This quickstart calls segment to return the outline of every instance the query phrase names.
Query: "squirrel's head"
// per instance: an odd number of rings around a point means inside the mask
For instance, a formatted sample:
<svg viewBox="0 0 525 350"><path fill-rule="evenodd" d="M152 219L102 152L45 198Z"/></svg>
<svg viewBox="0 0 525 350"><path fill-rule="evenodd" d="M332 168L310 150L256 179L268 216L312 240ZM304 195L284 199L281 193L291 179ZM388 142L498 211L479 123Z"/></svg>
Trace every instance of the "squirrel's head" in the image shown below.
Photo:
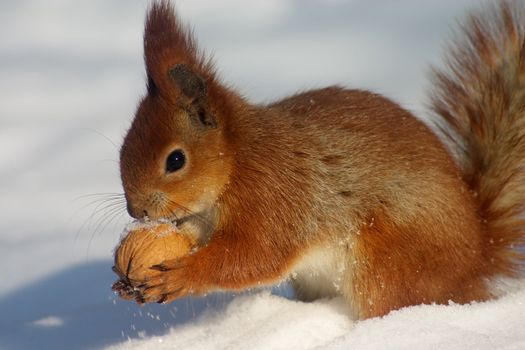
<svg viewBox="0 0 525 350"><path fill-rule="evenodd" d="M154 219L163 218L179 220L203 211L214 204L227 184L232 165L230 146L227 140L228 129L226 117L231 111L232 93L218 83L211 63L198 50L194 40L188 31L183 28L168 1L159 1L152 5L147 15L144 38L144 50L147 78L147 94L141 101L132 124L124 140L120 155L120 172L130 215L136 218L147 216Z"/></svg>

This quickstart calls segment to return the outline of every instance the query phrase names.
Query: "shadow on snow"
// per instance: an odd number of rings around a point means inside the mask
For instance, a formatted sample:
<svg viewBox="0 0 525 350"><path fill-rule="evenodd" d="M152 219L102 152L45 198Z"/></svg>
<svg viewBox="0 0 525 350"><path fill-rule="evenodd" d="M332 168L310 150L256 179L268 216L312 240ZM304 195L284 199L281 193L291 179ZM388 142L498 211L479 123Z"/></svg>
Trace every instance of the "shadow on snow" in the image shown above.
<svg viewBox="0 0 525 350"><path fill-rule="evenodd" d="M0 298L0 348L15 349L84 349L98 347L124 341L129 338L136 338L163 334L171 327L190 322L207 310L221 311L235 295L226 293L216 293L203 298L186 298L167 305L150 304L140 307L134 303L118 300L109 288L116 277L111 271L112 261L99 261L69 268L20 289ZM274 288L274 294L291 297L290 289L285 286Z"/></svg>

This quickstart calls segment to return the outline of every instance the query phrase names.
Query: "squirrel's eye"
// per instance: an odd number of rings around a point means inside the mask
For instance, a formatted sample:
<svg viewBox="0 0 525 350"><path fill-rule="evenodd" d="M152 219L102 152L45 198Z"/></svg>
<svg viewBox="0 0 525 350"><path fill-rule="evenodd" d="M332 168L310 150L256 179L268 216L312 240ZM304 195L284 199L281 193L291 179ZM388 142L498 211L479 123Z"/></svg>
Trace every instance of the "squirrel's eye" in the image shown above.
<svg viewBox="0 0 525 350"><path fill-rule="evenodd" d="M170 173L179 170L184 166L185 162L185 156L182 150L176 150L169 154L167 158L166 163L166 172Z"/></svg>

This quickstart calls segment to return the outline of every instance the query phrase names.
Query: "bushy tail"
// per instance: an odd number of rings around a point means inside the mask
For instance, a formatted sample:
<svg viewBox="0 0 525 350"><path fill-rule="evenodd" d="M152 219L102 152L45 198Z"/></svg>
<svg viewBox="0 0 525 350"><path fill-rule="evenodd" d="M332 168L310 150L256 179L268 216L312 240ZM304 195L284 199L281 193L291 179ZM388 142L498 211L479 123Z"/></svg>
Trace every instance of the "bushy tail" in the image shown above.
<svg viewBox="0 0 525 350"><path fill-rule="evenodd" d="M461 168L464 179L479 202L479 212L486 229L485 251L491 274L517 276L523 270L525 259L525 45L525 1L503 1L483 12L470 16L468 23L463 28L459 39L453 45L446 69L434 71L435 90L432 96L432 107L437 116L437 124L451 143Z"/></svg>

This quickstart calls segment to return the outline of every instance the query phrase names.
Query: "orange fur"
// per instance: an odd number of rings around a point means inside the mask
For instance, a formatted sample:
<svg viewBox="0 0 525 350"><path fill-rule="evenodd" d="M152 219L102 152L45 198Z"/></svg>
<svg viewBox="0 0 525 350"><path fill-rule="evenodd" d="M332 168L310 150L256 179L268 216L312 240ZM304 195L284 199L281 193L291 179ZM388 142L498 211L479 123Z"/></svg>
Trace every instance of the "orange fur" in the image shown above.
<svg viewBox="0 0 525 350"><path fill-rule="evenodd" d="M306 300L324 296L343 295L356 318L378 317L403 306L424 303L466 302L491 298L486 279L518 270L517 260L524 257L511 246L522 244L525 231L520 215L525 191L523 173L525 139L523 81L523 15L504 4L495 19L474 16L466 32L471 44L456 48L451 76L439 72L434 107L447 134L461 147L457 165L439 138L425 125L395 103L370 92L333 87L301 93L268 105L253 105L220 83L209 60L199 51L191 34L181 25L168 1L157 1L150 7L145 30L145 57L149 91L141 103L121 150L121 175L131 216L176 219L181 229L199 238L201 248L192 254L157 266L158 274L143 281L138 302L169 301L186 295L226 289L235 290L271 284L290 277L300 297ZM179 148L188 158L182 169L169 173L164 169L168 155ZM493 30L492 22L502 25Z"/></svg>

